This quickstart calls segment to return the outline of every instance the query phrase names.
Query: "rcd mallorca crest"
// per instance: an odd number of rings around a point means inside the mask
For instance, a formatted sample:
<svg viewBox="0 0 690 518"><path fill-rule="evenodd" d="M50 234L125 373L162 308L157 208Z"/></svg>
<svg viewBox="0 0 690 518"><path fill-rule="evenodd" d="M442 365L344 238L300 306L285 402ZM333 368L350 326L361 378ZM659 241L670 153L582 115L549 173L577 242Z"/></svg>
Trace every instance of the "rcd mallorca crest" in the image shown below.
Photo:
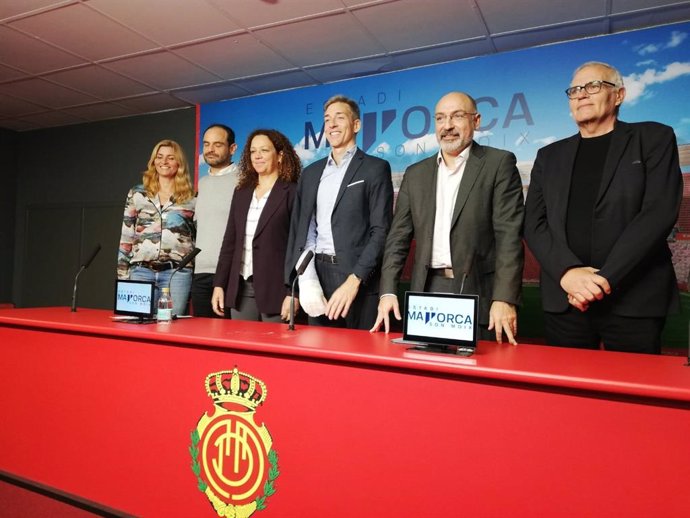
<svg viewBox="0 0 690 518"><path fill-rule="evenodd" d="M189 449L192 457L192 469L197 478L199 491L204 492L219 516L231 518L245 518L266 507L267 498L275 492L274 480L279 476L277 454L272 448L272 438L264 425L258 426L254 420L255 409L265 401L267 394L266 385L260 380L235 368L231 371L224 371L208 374L205 382L206 392L213 400L215 406L211 415L207 412L202 416L191 436L192 443Z"/></svg>

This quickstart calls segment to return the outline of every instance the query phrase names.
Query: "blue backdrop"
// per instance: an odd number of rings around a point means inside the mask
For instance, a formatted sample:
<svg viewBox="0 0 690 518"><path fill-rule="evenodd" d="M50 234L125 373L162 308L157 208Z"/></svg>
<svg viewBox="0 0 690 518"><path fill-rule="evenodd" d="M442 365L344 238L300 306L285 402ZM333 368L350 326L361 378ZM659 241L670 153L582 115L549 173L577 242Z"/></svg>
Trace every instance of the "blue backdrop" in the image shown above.
<svg viewBox="0 0 690 518"><path fill-rule="evenodd" d="M435 103L445 93L452 90L466 91L477 99L483 125L474 137L481 143L513 151L517 155L524 185L528 184L530 171L537 149L548 143L575 133L576 129L571 119L564 90L568 86L574 69L584 62L593 60L607 62L617 67L624 77L627 95L619 117L629 122L652 120L674 127L680 145L690 142L690 104L687 100L690 84L689 22L655 28L480 57L374 76L202 105L198 117L201 130L213 122L227 123L237 132L238 157L248 134L258 127L279 129L290 138L305 165L328 154L329 149L322 132L322 104L333 94L343 94L358 100L362 113L362 129L358 136L358 145L367 152L388 159L395 173L402 173L407 166L437 151L432 118ZM199 175L207 175L208 167L198 155ZM684 172L690 172L687 165L683 165ZM400 175L396 175L396 189Z"/></svg>

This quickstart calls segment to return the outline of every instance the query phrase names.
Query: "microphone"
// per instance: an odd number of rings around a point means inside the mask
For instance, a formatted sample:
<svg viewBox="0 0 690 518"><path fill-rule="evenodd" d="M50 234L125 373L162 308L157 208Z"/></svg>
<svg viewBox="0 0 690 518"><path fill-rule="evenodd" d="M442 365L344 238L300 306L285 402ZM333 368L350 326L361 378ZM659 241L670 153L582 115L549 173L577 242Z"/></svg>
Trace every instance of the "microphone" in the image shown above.
<svg viewBox="0 0 690 518"><path fill-rule="evenodd" d="M101 244L97 243L94 249L89 257L81 266L85 269L87 269L100 251L101 249Z"/></svg>
<svg viewBox="0 0 690 518"><path fill-rule="evenodd" d="M465 282L471 271L472 265L474 261L475 256L475 252L476 251L472 250L466 259L463 265L463 272L460 289L460 294L463 294Z"/></svg>
<svg viewBox="0 0 690 518"><path fill-rule="evenodd" d="M291 293L290 307L289 318L289 323L288 330L294 330L295 328L294 322L295 312L295 303L294 305L295 297L295 285L298 279L304 272L313 258L315 253L311 250L309 250L299 266L297 267L296 271L296 275L292 282Z"/></svg>
<svg viewBox="0 0 690 518"><path fill-rule="evenodd" d="M77 303L78 281L80 274L89 267L92 262L101 249L101 244L98 242L87 260L82 263L80 268L78 272L75 277L73 288L72 302L71 307L71 312L77 312Z"/></svg>
<svg viewBox="0 0 690 518"><path fill-rule="evenodd" d="M313 251L310 250L304 258L302 262L297 269L297 276L301 276L304 272L311 261L315 255Z"/></svg>
<svg viewBox="0 0 690 518"><path fill-rule="evenodd" d="M192 261L202 250L195 247L194 249L183 257L178 264L178 265L173 271L170 276L168 280L168 289L170 288L173 276L176 273L182 269ZM177 318L177 315L173 315L173 319ZM174 304L174 298L173 301Z"/></svg>
<svg viewBox="0 0 690 518"><path fill-rule="evenodd" d="M181 270L183 268L189 264L201 251L201 249L195 247L192 251L185 255L180 261L178 265L175 269L177 271Z"/></svg>

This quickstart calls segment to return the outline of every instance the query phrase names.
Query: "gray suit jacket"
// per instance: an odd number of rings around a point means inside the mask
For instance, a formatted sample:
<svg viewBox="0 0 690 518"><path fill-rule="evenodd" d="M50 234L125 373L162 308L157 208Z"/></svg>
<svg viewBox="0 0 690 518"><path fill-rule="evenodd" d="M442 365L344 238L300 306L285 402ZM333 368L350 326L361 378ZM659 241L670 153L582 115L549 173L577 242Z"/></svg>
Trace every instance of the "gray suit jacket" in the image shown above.
<svg viewBox="0 0 690 518"><path fill-rule="evenodd" d="M524 254L521 236L524 213L522 186L514 155L506 151L480 145L473 142L455 203L450 240L452 265L455 279L455 290L459 293L463 272L468 273L463 292L479 295L479 322L484 325L488 324L491 301L498 300L517 305L521 300L521 288ZM436 202L437 154L410 166L406 171L398 196L392 226L386 242L379 293L396 293L397 285L413 238L417 241L410 290L423 292L431 262Z"/></svg>

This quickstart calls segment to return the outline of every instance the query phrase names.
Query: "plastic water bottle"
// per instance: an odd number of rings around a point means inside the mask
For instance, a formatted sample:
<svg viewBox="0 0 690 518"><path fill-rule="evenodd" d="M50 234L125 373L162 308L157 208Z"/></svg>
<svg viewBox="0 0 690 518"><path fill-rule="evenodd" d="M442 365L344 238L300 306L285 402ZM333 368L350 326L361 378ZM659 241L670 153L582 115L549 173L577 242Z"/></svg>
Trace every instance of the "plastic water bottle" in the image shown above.
<svg viewBox="0 0 690 518"><path fill-rule="evenodd" d="M158 301L157 314L157 322L160 323L167 324L171 323L172 319L173 301L171 297L169 288L162 288L162 292L160 297Z"/></svg>

